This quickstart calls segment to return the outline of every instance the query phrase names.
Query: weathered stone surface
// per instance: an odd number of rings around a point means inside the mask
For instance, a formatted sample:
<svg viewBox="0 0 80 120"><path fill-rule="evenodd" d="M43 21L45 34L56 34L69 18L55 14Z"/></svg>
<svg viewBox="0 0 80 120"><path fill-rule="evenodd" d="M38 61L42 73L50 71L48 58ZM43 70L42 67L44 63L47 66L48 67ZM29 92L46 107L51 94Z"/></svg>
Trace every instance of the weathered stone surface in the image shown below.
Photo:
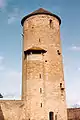
<svg viewBox="0 0 80 120"><path fill-rule="evenodd" d="M60 40L60 24L58 19L57 18L57 17L47 14L36 14L38 15L31 16L27 18L24 22L23 27L23 55L22 62L23 60L22 67L23 65L22 72L22 100L20 101L0 101L0 115L2 120L50 120L49 118L50 112L52 113L53 111L54 119L56 115L58 120L67 120L66 98L65 95L65 87L63 71L62 56Z"/></svg>
<svg viewBox="0 0 80 120"><path fill-rule="evenodd" d="M25 119L25 109L24 111L25 107L25 103L23 101L15 100L17 101L13 100L1 100L0 103L0 120L20 120Z"/></svg>
<svg viewBox="0 0 80 120"><path fill-rule="evenodd" d="M80 120L80 108L68 108L67 110L67 114L68 120Z"/></svg>
<svg viewBox="0 0 80 120"><path fill-rule="evenodd" d="M24 55L23 60L23 82L22 87L23 85L22 99L25 100L26 100L27 118L27 119L34 120L49 120L49 113L50 111L54 112L54 116L57 115L57 119L60 120L67 120L67 114L66 103L65 90L64 77L63 73L62 56L60 40L60 27L58 19L53 16L41 14L39 15L35 15L30 17L25 20L23 26L24 42L24 46L23 51ZM26 54L33 49L31 48L37 48L35 47L43 49L47 52L40 54L36 53L35 55L33 51L32 50L31 54ZM42 92L40 92L40 89L42 89ZM37 49L34 51L38 50L39 52L39 49ZM60 83L62 84L60 88Z"/></svg>

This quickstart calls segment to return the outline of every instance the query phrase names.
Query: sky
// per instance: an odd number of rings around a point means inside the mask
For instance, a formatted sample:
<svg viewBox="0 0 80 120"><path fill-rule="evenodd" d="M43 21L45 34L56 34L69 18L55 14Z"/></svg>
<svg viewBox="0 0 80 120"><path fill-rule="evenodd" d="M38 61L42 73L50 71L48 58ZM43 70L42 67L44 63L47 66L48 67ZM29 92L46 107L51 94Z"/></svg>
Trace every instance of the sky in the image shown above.
<svg viewBox="0 0 80 120"><path fill-rule="evenodd" d="M72 107L77 104L78 105L80 105L80 59L80 0L0 0L0 92L4 97L4 99L16 99L16 100L21 98L22 72L22 31L21 20L23 17L24 16L37 9L42 7L42 8L46 9L51 12L58 15L61 18L62 22L60 27L61 29L61 38L62 50L64 70L64 77L66 89L66 93L67 105L68 107Z"/></svg>

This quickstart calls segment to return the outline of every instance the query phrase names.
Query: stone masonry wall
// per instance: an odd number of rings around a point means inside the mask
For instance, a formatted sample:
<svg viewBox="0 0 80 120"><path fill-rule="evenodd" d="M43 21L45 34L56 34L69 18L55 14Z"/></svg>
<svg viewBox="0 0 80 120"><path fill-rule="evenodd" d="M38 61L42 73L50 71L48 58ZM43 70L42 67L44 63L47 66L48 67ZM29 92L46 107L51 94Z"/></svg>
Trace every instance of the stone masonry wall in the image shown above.
<svg viewBox="0 0 80 120"><path fill-rule="evenodd" d="M1 100L0 103L0 120L25 120L25 114L26 116L25 111L26 113L25 108L25 102L18 100L14 101L16 100Z"/></svg>
<svg viewBox="0 0 80 120"><path fill-rule="evenodd" d="M24 43L24 49L23 53L29 49L30 49L33 47L38 47L45 50L47 52L43 54L43 59L41 60L35 60L27 59L28 56L24 57L26 59L23 59L23 77L24 75L23 82L23 91L23 100L26 100L26 108L28 112L27 117L28 119L33 120L45 120L49 120L49 112L53 111L54 113L54 118L56 114L57 115L57 119L60 120L67 120L66 100L65 89L64 76L63 72L62 57L61 47L60 40L60 28L58 19L52 16L41 14L43 15L38 15L32 16L25 20L23 27ZM42 77L40 80L39 75L40 73ZM40 93L40 88L42 89L42 93ZM40 64L41 62L41 66ZM42 102L42 106L41 104Z"/></svg>
<svg viewBox="0 0 80 120"><path fill-rule="evenodd" d="M68 108L67 110L67 114L68 120L80 120L80 108Z"/></svg>
<svg viewBox="0 0 80 120"><path fill-rule="evenodd" d="M63 70L62 57L61 47L60 38L60 29L59 22L57 18L49 15L41 14L40 15L36 15L32 16L25 20L23 27L23 58L22 79L22 99L21 101L17 100L4 100L0 101L0 120L49 120L50 111L51 112L53 112L54 118L54 120L56 119L55 116L57 116L57 120L67 120L66 98L65 91L65 87ZM33 54L34 53L27 54L27 51L32 49L35 48L39 51L42 50L46 52L37 53Z"/></svg>

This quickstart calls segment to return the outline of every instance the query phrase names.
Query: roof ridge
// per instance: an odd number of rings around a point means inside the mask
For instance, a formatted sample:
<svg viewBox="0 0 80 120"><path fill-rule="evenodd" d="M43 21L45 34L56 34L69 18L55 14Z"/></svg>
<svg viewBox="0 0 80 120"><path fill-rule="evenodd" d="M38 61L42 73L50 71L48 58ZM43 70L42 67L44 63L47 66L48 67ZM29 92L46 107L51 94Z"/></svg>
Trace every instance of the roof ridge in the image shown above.
<svg viewBox="0 0 80 120"><path fill-rule="evenodd" d="M46 13L53 14L47 10L43 8L40 8L31 13L29 14L41 13Z"/></svg>

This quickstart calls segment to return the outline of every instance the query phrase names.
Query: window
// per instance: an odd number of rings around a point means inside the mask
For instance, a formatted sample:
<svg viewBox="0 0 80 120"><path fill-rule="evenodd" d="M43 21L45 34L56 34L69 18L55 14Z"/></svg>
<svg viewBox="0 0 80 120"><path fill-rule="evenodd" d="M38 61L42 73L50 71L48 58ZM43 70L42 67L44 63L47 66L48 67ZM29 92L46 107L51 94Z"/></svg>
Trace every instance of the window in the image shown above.
<svg viewBox="0 0 80 120"><path fill-rule="evenodd" d="M41 42L40 38L39 37L39 42Z"/></svg>
<svg viewBox="0 0 80 120"><path fill-rule="evenodd" d="M50 23L51 25L52 21L50 18Z"/></svg>
<svg viewBox="0 0 80 120"><path fill-rule="evenodd" d="M52 111L50 112L49 113L49 120L54 120L54 115Z"/></svg>
<svg viewBox="0 0 80 120"><path fill-rule="evenodd" d="M62 83L60 83L60 88L62 88Z"/></svg>
<svg viewBox="0 0 80 120"><path fill-rule="evenodd" d="M57 50L58 55L60 55L61 54L59 50Z"/></svg>
<svg viewBox="0 0 80 120"><path fill-rule="evenodd" d="M41 106L42 108L42 104L41 102Z"/></svg>
<svg viewBox="0 0 80 120"><path fill-rule="evenodd" d="M50 24L50 29L52 26L52 20L51 19L49 20Z"/></svg>
<svg viewBox="0 0 80 120"><path fill-rule="evenodd" d="M62 82L61 84L60 82L60 87L63 92L64 89Z"/></svg>
<svg viewBox="0 0 80 120"><path fill-rule="evenodd" d="M41 74L39 74L40 79L41 78Z"/></svg>
<svg viewBox="0 0 80 120"><path fill-rule="evenodd" d="M40 93L42 93L42 88L40 88Z"/></svg>

